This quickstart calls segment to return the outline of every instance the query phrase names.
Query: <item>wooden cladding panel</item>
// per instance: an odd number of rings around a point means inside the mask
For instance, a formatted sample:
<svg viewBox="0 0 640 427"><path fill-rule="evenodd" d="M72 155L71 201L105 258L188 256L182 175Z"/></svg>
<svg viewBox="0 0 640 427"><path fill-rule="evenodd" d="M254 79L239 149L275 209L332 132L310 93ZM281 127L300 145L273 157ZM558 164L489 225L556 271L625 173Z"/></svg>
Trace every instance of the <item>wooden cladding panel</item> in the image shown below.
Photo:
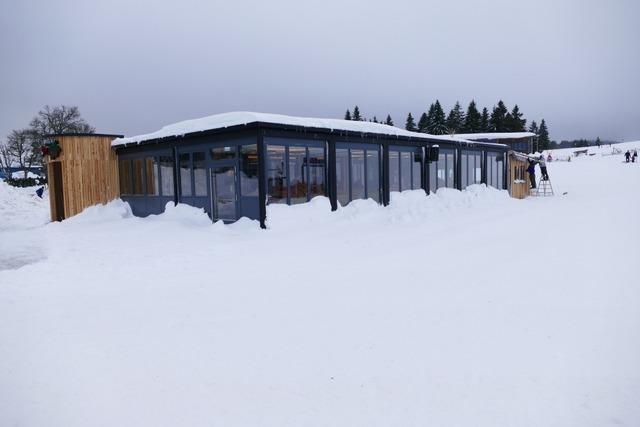
<svg viewBox="0 0 640 427"><path fill-rule="evenodd" d="M528 178L528 174L526 172L527 162L511 157L509 163L509 192L511 197L519 199L524 199L530 195L530 190ZM516 172L519 167L522 173Z"/></svg>
<svg viewBox="0 0 640 427"><path fill-rule="evenodd" d="M60 144L62 151L58 159L50 161L50 163L59 162L62 170L62 186L64 205L65 218L78 214L87 207L101 203L105 203L119 197L119 185L117 156L111 146L112 137L104 136L62 136L57 138ZM60 189L50 185L50 201L53 220L55 209L55 195ZM47 169L51 173L51 163Z"/></svg>

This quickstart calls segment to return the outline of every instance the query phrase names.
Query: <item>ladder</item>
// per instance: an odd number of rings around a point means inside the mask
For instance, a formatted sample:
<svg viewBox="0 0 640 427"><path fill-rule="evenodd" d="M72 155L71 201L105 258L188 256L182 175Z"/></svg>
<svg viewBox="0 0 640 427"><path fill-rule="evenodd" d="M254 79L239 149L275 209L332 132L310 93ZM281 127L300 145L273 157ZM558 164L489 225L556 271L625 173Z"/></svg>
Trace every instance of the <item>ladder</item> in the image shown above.
<svg viewBox="0 0 640 427"><path fill-rule="evenodd" d="M544 177L541 177L539 181L538 187L534 190L532 190L531 195L536 196L553 196L554 194L553 188L550 180L548 179L544 179Z"/></svg>

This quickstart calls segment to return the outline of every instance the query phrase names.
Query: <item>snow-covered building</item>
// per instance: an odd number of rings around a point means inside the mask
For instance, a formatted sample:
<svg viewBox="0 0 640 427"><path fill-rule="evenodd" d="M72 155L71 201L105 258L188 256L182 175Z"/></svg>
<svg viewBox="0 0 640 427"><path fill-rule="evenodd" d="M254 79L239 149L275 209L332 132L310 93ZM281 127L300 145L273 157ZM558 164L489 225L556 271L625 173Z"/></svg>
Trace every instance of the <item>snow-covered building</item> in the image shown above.
<svg viewBox="0 0 640 427"><path fill-rule="evenodd" d="M478 142L498 143L508 145L512 150L525 153L531 153L534 151L537 134L530 132L499 132L495 133L484 133L462 134L456 134L455 137Z"/></svg>
<svg viewBox="0 0 640 427"><path fill-rule="evenodd" d="M134 214L140 216L161 213L168 202L183 203L202 208L215 220L234 221L242 217L259 220L264 227L267 204L302 204L319 195L329 198L333 210L355 199L370 198L381 204L389 204L392 192L421 189L428 193L443 187L462 189L471 184L482 183L506 190L506 159L507 145L473 141L458 137L438 136L412 132L378 123L297 117L249 112L233 112L176 123L149 134L110 139L110 147L116 153L119 196L130 205ZM64 162L65 147L58 160Z"/></svg>

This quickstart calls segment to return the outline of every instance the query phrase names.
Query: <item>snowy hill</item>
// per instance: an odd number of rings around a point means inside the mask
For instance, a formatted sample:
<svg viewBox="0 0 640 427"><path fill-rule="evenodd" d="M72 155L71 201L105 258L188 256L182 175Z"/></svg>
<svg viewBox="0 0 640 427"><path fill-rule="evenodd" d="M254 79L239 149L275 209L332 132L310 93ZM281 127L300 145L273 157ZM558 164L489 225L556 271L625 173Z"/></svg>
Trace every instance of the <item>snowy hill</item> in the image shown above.
<svg viewBox="0 0 640 427"><path fill-rule="evenodd" d="M0 206L14 206L0 211L0 220L13 226L0 230L0 259L6 259L0 279L0 425L46 426L128 425L143 426L352 425L373 426L577 426L636 425L640 424L640 289L636 276L640 251L638 226L640 164L624 164L620 154L549 163L549 172L557 197L512 200L503 192L477 185L463 192L446 189L426 198L419 191L394 195L391 206L384 208L363 200L331 214L321 197L306 205L269 207L269 230L260 230L248 220L230 226L212 225L201 211L185 206L170 208L165 214L144 219L132 217L127 205L120 202L94 207L65 222L43 225L41 206L0 186Z"/></svg>

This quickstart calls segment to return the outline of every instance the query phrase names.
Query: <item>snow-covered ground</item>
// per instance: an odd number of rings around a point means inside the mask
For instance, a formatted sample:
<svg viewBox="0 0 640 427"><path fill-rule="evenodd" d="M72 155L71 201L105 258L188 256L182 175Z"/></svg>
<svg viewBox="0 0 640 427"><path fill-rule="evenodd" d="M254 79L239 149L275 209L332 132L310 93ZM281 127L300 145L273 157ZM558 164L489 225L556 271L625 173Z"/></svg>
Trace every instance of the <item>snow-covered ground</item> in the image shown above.
<svg viewBox="0 0 640 427"><path fill-rule="evenodd" d="M164 215L143 219L132 217L126 203L91 208L66 222L43 225L48 208L24 191L10 191L0 182L0 267L0 381L0 426L256 426L357 426L569 426L640 425L640 282L637 277L640 252L638 224L640 164L623 164L621 155L595 156L548 164L556 197L513 200L502 192L477 185L464 192L446 190L425 198L419 191L397 194L387 209L363 200L331 214L324 198L300 206L269 208L269 230L259 230L251 220L228 226L212 225L200 211L186 206L171 207Z"/></svg>

